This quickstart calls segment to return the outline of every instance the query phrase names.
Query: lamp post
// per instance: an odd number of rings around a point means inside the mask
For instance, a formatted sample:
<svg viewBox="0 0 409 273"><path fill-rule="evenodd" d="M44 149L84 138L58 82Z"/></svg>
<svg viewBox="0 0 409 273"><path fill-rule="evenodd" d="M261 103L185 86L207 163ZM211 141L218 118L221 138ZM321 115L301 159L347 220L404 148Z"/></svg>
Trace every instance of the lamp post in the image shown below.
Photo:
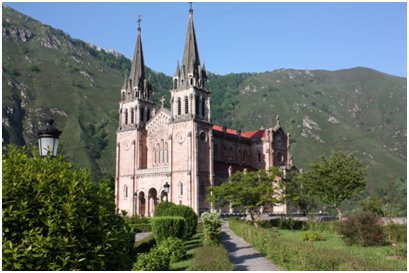
<svg viewBox="0 0 409 273"><path fill-rule="evenodd" d="M59 141L59 137L61 133L58 129L53 126L54 120L50 119L46 121L46 126L38 131L37 136L38 136L39 154L42 157L49 155L54 156L58 155L57 154L58 147Z"/></svg>
<svg viewBox="0 0 409 273"><path fill-rule="evenodd" d="M168 202L168 195L170 187L171 186L167 183L169 182L166 182L163 187L164 187L164 189L166 196L166 202Z"/></svg>

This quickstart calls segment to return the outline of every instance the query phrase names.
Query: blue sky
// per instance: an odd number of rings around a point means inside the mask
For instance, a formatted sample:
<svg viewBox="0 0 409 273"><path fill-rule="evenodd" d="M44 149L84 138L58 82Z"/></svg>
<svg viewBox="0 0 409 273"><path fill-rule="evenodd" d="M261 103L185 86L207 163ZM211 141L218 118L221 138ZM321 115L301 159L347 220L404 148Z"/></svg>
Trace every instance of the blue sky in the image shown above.
<svg viewBox="0 0 409 273"><path fill-rule="evenodd" d="M195 25L201 61L205 63L208 70L218 74L271 71L279 68L335 70L360 66L372 68L389 74L406 77L407 65L407 55L406 3L267 3L240 3L214 3L193 3ZM107 49L115 49L131 59L134 50L138 15L142 15L142 38L146 65L155 70L173 76L177 60L181 60L187 25L189 7L187 3L56 3L5 3L21 12L55 28L60 29L74 37Z"/></svg>

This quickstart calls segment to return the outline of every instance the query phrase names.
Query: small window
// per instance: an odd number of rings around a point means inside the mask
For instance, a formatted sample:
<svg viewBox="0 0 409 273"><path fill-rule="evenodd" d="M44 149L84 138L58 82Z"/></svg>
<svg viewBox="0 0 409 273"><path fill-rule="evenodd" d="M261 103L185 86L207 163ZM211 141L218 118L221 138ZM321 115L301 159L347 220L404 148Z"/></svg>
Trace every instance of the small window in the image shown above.
<svg viewBox="0 0 409 273"><path fill-rule="evenodd" d="M200 106L200 102L198 97L195 97L195 110L197 115L198 115L200 111L199 106Z"/></svg>
<svg viewBox="0 0 409 273"><path fill-rule="evenodd" d="M185 101L185 114L188 114L189 112L189 107L188 109L189 105L188 98L186 95L184 99Z"/></svg>
<svg viewBox="0 0 409 273"><path fill-rule="evenodd" d="M122 92L121 97L123 102L125 99L125 92Z"/></svg>
<svg viewBox="0 0 409 273"><path fill-rule="evenodd" d="M134 122L134 108L131 108L131 114L130 112L131 116L131 124L135 123Z"/></svg>
<svg viewBox="0 0 409 273"><path fill-rule="evenodd" d="M204 118L205 114L205 101L203 98L202 103L202 113L201 113Z"/></svg>
<svg viewBox="0 0 409 273"><path fill-rule="evenodd" d="M177 87L177 78L176 80L175 78L173 84L174 82L173 87L175 90Z"/></svg>
<svg viewBox="0 0 409 273"><path fill-rule="evenodd" d="M181 115L181 98L178 98L177 102L178 112L177 111L178 115Z"/></svg>
<svg viewBox="0 0 409 273"><path fill-rule="evenodd" d="M140 110L140 121L143 122L144 120L144 108L141 107Z"/></svg>
<svg viewBox="0 0 409 273"><path fill-rule="evenodd" d="M258 162L261 162L261 154L259 150L258 153Z"/></svg>
<svg viewBox="0 0 409 273"><path fill-rule="evenodd" d="M128 197L128 186L126 185L124 185L123 190L124 199L127 199Z"/></svg>
<svg viewBox="0 0 409 273"><path fill-rule="evenodd" d="M182 196L183 194L183 184L181 181L179 184L179 195Z"/></svg>
<svg viewBox="0 0 409 273"><path fill-rule="evenodd" d="M152 153L153 161L153 165L156 165L157 161L156 154L156 150L157 149L153 148L153 155Z"/></svg>
<svg viewBox="0 0 409 273"><path fill-rule="evenodd" d="M164 149L164 162L167 163L168 163L168 144L166 141Z"/></svg>
<svg viewBox="0 0 409 273"><path fill-rule="evenodd" d="M147 112L147 121L151 120L150 119L150 109L148 109Z"/></svg>
<svg viewBox="0 0 409 273"><path fill-rule="evenodd" d="M128 123L128 109L126 109L125 112L125 125L129 124Z"/></svg>

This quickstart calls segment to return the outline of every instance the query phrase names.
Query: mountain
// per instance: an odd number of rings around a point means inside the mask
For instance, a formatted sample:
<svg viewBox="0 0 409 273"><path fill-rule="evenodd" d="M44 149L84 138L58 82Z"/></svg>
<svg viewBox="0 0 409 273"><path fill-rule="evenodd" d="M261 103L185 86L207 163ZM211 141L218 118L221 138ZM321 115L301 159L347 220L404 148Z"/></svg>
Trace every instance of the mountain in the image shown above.
<svg viewBox="0 0 409 273"><path fill-rule="evenodd" d="M396 179L406 177L406 145L407 129L406 124L407 108L406 79L389 75L366 68L360 67L336 71L282 69L270 72L231 74L222 76L209 73L208 89L212 92L212 117L214 123L226 125L242 131L274 126L276 115L280 114L280 122L292 136L292 148L294 163L300 168L305 168L308 163L337 146L343 150L354 151L368 166L370 191L382 188L388 190ZM61 136L64 152L76 165L92 169L96 176L105 173L115 175L115 134L118 123L118 105L124 74L130 69L130 61L121 54L105 50L73 38L60 30L54 29L3 5L3 121L2 126L3 144L12 143L31 146L36 145L36 132L43 124L44 119L55 118L57 128L63 131ZM153 97L156 102L163 95L168 99L172 81L170 77L147 68L148 77L154 91Z"/></svg>

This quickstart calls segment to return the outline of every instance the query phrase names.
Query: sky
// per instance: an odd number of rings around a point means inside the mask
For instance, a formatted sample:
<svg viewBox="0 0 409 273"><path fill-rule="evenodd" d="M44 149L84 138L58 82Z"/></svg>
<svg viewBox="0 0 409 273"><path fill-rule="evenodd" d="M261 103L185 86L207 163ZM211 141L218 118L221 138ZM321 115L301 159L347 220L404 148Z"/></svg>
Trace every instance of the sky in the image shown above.
<svg viewBox="0 0 409 273"><path fill-rule="evenodd" d="M406 2L384 3L378 2L357 3L351 2L335 3L284 3L264 2L260 3L240 2L221 3L215 2L193 2L194 21L201 62L205 64L208 71L222 75L231 73L272 71L280 68L337 70L360 66L375 69L385 73L403 77L407 76L407 19ZM79 2L63 3L5 2L5 4L43 23L62 30L73 37L106 49L115 50L132 59L136 40L138 15L142 16L142 38L145 62L148 67L171 76L175 71L177 61L182 59L184 45L187 29L189 4L185 2L169 3L129 3L83 3Z"/></svg>

